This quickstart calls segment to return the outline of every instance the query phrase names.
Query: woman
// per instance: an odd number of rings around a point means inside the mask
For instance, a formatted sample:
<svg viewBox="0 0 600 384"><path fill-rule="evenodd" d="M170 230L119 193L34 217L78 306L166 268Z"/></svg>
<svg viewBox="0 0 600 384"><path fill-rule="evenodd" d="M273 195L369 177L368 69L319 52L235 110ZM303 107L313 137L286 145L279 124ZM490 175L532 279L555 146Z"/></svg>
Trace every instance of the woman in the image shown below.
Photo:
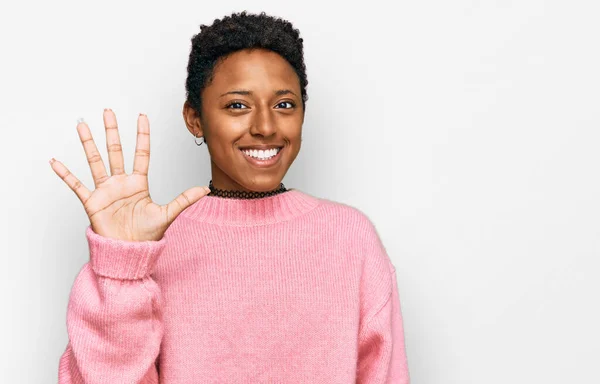
<svg viewBox="0 0 600 384"><path fill-rule="evenodd" d="M59 364L59 383L244 383L267 382L290 383L409 383L409 379L395 270L371 221L356 208L312 196L299 190L285 188L281 181L299 152L307 97L302 38L289 22L262 14L254 15L243 12L201 26L201 32L192 38L183 117L198 146L205 143L211 158L212 179L209 188L193 187L162 207L150 199L147 178L149 163L149 124L147 116L140 113L133 172L125 175L116 116L109 108L104 113L111 176L107 172L86 124L80 121L77 128L89 162L96 188L92 193L57 160L51 166L80 198L91 222L86 231L91 261L83 266L73 285L67 315L69 342Z"/></svg>

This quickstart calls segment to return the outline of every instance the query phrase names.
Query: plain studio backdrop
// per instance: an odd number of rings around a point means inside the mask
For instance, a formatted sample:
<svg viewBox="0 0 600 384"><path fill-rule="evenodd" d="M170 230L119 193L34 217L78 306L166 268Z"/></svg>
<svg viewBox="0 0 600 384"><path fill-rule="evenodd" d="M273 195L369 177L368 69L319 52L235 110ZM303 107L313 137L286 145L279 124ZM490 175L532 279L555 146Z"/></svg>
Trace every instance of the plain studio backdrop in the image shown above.
<svg viewBox="0 0 600 384"><path fill-rule="evenodd" d="M151 129L150 192L157 203L165 204L189 187L209 184L210 170L207 146L197 147L181 116L190 39L200 27L235 11L264 12L291 21L304 38L309 94L301 151L283 181L284 185L359 208L372 219L397 270L410 372L413 384L598 383L600 354L599 263L600 241L600 49L600 5L595 1L442 1L397 2L373 0L359 3L339 2L228 1L132 2L13 2L0 6L1 69L0 73L2 186L0 370L3 383L56 383L59 358L67 345L66 310L72 283L89 256L84 230L89 222L79 199L53 171L47 161L53 156L64 163L90 190L95 187L75 128L79 116L86 119L108 168L102 109L111 107L118 117L127 173L132 171L138 112L148 113Z"/></svg>

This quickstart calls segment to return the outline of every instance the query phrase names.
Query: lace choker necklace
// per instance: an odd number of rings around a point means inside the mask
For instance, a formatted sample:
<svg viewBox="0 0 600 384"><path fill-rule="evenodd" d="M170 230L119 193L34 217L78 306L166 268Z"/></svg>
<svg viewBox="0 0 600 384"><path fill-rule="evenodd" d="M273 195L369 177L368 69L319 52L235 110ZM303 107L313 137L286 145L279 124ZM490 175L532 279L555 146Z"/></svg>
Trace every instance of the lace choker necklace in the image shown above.
<svg viewBox="0 0 600 384"><path fill-rule="evenodd" d="M278 188L271 191L262 192L250 191L226 190L218 189L213 186L212 180L209 181L209 187L211 191L207 196L215 196L227 198L248 199L256 199L271 196L288 191L282 182Z"/></svg>

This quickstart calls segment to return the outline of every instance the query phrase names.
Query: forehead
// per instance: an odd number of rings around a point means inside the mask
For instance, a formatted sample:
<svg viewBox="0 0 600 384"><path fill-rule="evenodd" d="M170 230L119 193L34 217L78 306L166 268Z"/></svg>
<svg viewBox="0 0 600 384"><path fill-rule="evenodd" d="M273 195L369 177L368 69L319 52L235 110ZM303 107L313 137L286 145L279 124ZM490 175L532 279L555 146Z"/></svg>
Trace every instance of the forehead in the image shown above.
<svg viewBox="0 0 600 384"><path fill-rule="evenodd" d="M279 86L284 84L288 87L294 87L299 90L299 81L296 73L291 65L280 55L275 52L264 49L258 48L256 49L247 49L235 52L231 54L221 61L215 66L211 87L220 89L225 87L236 86L258 87L259 86Z"/></svg>

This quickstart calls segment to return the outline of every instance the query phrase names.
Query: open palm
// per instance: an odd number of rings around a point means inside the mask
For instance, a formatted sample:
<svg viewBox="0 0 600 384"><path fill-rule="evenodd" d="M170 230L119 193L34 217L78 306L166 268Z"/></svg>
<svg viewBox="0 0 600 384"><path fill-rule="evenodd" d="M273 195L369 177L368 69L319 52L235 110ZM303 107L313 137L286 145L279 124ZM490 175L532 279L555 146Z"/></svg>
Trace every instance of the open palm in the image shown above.
<svg viewBox="0 0 600 384"><path fill-rule="evenodd" d="M112 110L105 109L103 117L106 133L106 140L111 176L108 175L104 163L93 139L88 125L84 122L78 122L77 130L89 163L95 185L95 191L90 191L59 161L52 159L51 165L56 174L72 189L81 201L88 216L93 230L99 235L122 240L133 241L160 240L168 227L183 210L210 192L207 187L194 187L186 190L169 203L161 206L151 200L148 188L148 175L150 152L150 141L149 122L147 116L143 114L138 115L136 147L132 174L127 175L124 170L124 162L116 116Z"/></svg>

